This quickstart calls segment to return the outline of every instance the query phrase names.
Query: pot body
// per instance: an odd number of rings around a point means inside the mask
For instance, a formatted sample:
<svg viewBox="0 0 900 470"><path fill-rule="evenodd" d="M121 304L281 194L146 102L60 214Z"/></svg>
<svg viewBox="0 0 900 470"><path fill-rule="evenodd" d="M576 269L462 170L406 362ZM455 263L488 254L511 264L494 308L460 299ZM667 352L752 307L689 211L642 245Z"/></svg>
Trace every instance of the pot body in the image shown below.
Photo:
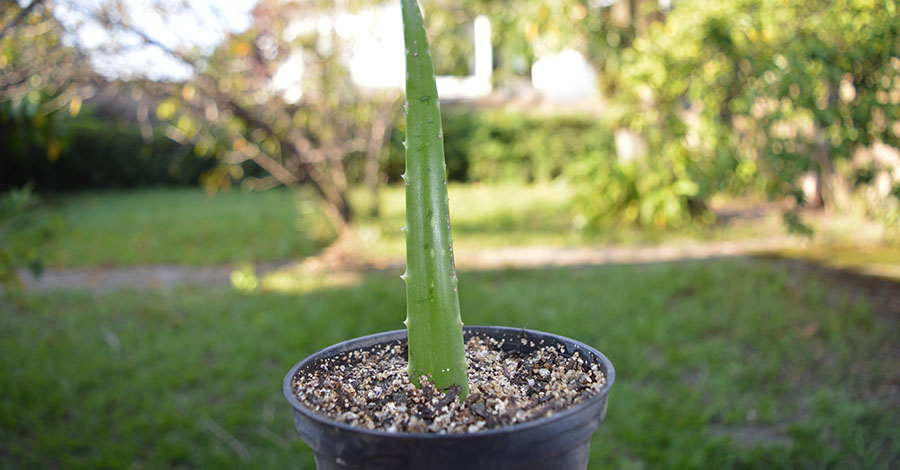
<svg viewBox="0 0 900 470"><path fill-rule="evenodd" d="M392 342L406 341L406 330L400 330L363 337L343 342L317 352L295 365L284 379L284 394L293 407L295 425L302 439L313 448L318 470L349 469L383 470L422 469L563 470L586 469L591 436L606 416L608 391L616 378L612 363L601 353L587 345L568 338L532 330L500 327L465 327L465 339L475 334L505 340L503 349L530 352L529 344L564 346L566 357L578 351L585 360L599 365L606 377L606 384L600 392L575 406L547 417L506 427L462 434L395 433L357 428L315 414L296 399L291 388L293 379L297 372L325 358L356 349ZM528 340L528 345L521 342L523 338Z"/></svg>

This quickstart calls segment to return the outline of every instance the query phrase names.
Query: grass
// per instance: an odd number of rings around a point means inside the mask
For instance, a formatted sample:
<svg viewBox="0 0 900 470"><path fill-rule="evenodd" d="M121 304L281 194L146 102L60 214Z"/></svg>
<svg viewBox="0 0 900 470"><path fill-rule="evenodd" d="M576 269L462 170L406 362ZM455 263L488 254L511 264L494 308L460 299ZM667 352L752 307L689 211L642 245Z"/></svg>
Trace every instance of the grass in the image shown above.
<svg viewBox="0 0 900 470"><path fill-rule="evenodd" d="M313 254L333 240L334 234L315 199L307 191L298 195L282 189L258 193L237 191L208 195L199 189L154 189L123 192L97 192L52 197L44 207L59 216L58 233L43 252L45 264L55 267L96 267L120 265L172 264L205 265L276 261L301 258ZM504 184L497 185L451 184L449 188L456 252L474 252L495 247L539 245L546 246L580 246L602 244L646 244L730 240L787 235L777 210L748 219L737 218L709 227L688 227L660 232L650 229L619 227L596 232L583 229L573 209L573 190L562 183L536 185ZM884 234L871 222L857 216L813 220L817 232L813 244L803 249L786 250L781 254L788 257L810 259L841 267L859 268L863 272L900 279L898 247L884 244ZM365 191L353 191L352 200L360 215L353 225L360 256L403 258L405 243L400 229L404 224L404 187L387 185L380 190L380 210L377 216L365 215L370 202ZM717 204L728 208L729 200Z"/></svg>
<svg viewBox="0 0 900 470"><path fill-rule="evenodd" d="M193 265L229 263L246 260L267 261L304 256L315 252L327 238L319 233L308 201L285 190L252 193L237 191L207 196L201 189L157 189L134 191L84 193L56 196L47 205L50 211L60 214L61 228L46 250L45 262L50 266L61 267L175 263Z"/></svg>
<svg viewBox="0 0 900 470"><path fill-rule="evenodd" d="M53 196L45 207L59 217L58 234L44 250L44 262L51 267L97 267L123 265L169 264L204 265L296 259L313 254L333 239L334 234L310 194L295 195L285 189L257 193L237 191L208 195L199 189L150 189L133 191L112 191ZM572 208L573 191L564 184L526 186L514 184L488 186L451 184L450 190L456 248L468 251L489 247L535 245L572 246L601 243L652 243L696 239L728 239L765 235L780 229L772 224L716 227L706 230L691 228L662 234L651 230L624 228L596 233L581 229ZM384 257L402 257L405 249L400 227L405 225L403 187L392 186L381 189L381 211L377 217L361 215L353 226L362 247L367 254ZM363 214L368 206L365 192L357 190L353 195L354 204Z"/></svg>
<svg viewBox="0 0 900 470"><path fill-rule="evenodd" d="M196 265L258 261L271 261L302 257L313 253L333 237L311 197L293 195L285 190L254 193L237 191L209 196L198 189L161 189L124 192L102 192L75 195L51 199L50 209L60 214L63 221L61 234L52 241L46 253L46 264L57 267L97 266L170 263ZM539 244L578 244L588 240L581 231L574 229L569 207L573 192L564 186L534 186L512 185L482 186L457 184L450 187L456 237L463 247ZM377 217L362 215L355 225L356 233L366 251L381 256L403 257L405 247L400 228L405 224L403 187L384 187L381 192L381 211ZM353 193L355 206L363 210L369 205L364 190Z"/></svg>
<svg viewBox="0 0 900 470"><path fill-rule="evenodd" d="M456 247L475 246L484 247L533 244L568 244L582 242L582 234L573 228L571 210L572 191L566 185L546 185L526 186L517 184L495 185L452 184L448 188L455 243ZM377 217L364 217L359 223L359 232L370 244L374 243L377 252L398 256L404 253L404 239L400 228L405 225L405 197L404 188L400 186L384 187L380 192L380 210ZM366 206L362 194L356 194L355 199L360 207Z"/></svg>
<svg viewBox="0 0 900 470"><path fill-rule="evenodd" d="M900 438L895 429L900 416L896 392L898 360L897 316L875 310L865 295L811 272L762 261L724 260L704 262L612 266L603 268L459 273L463 318L468 323L526 326L583 339L609 355L619 375L611 395L608 419L594 436L590 469L683 468L897 468L900 462ZM402 284L393 272L367 275L355 283L298 294L242 293L227 288L195 288L176 291L121 292L100 296L67 291L0 300L0 468L314 468L310 451L297 438L280 387L284 372L298 360L317 349L351 337L402 327L405 302Z"/></svg>
<svg viewBox="0 0 900 470"><path fill-rule="evenodd" d="M534 245L555 246L578 246L604 243L635 244L677 243L692 240L727 240L785 234L776 213L761 223L749 224L727 224L710 227L690 226L662 232L647 228L619 227L598 231L585 229L573 206L574 190L562 181L550 184L527 185L517 184L450 184L448 189L453 227L454 246L457 250L472 251L485 248ZM380 193L380 210L377 217L362 217L357 224L357 231L367 249L386 256L403 257L406 243L399 228L405 225L405 199L403 186L383 187ZM364 192L353 194L356 207L367 207L369 202Z"/></svg>

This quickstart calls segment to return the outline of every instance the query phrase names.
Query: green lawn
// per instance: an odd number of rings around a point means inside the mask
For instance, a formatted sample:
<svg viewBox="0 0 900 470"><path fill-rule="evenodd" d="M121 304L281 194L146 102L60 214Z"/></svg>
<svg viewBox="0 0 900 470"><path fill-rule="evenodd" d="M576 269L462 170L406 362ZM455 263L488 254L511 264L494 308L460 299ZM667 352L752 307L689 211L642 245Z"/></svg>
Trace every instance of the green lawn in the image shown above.
<svg viewBox="0 0 900 470"><path fill-rule="evenodd" d="M581 339L607 353L617 368L618 379L611 393L608 420L594 437L590 469L682 468L897 468L900 463L900 408L897 401L900 340L897 335L898 318L879 311L857 287L766 261L725 260L581 269L459 273L463 318L469 324L499 324L547 330ZM0 298L0 468L313 468L311 453L295 436L289 407L281 395L281 379L292 363L319 348L350 337L402 327L405 296L396 272L369 275L357 283L299 294L242 293L226 288L194 288L175 291L120 292L101 296L62 292Z"/></svg>
<svg viewBox="0 0 900 470"><path fill-rule="evenodd" d="M59 232L46 249L44 261L54 267L105 266L141 264L178 264L200 265L297 259L314 253L333 239L334 235L315 200L306 192L296 195L284 189L257 193L237 191L208 195L199 189L151 189L144 190L63 195L51 197L45 207L60 217ZM725 239L782 234L783 230L776 220L736 227L726 226L702 229L692 227L664 233L625 227L596 233L583 230L572 206L573 191L564 184L526 185L473 185L451 184L449 189L456 249L467 251L488 247L523 245L545 245L568 246L602 243L653 243L695 239ZM381 189L381 211L377 217L364 215L368 204L365 191L355 191L352 198L361 215L353 226L361 255L378 257L403 257L404 241L400 229L404 224L404 192L401 186L388 186Z"/></svg>
<svg viewBox="0 0 900 470"><path fill-rule="evenodd" d="M458 252L497 247L538 245L553 246L578 246L600 244L642 244L675 243L700 240L729 240L786 234L779 215L774 213L751 224L721 224L710 227L690 226L662 231L646 228L620 226L597 231L584 227L584 219L580 220L574 203L575 191L563 182L548 184L531 185L513 184L450 184L448 188L454 245ZM404 187L392 186L383 188L380 193L381 210L377 217L363 217L357 222L356 227L365 248L379 254L400 257L404 256L405 242L400 229L405 223ZM367 206L365 194L359 192L354 199L359 207Z"/></svg>
<svg viewBox="0 0 900 470"><path fill-rule="evenodd" d="M207 195L201 189L156 189L135 191L83 193L53 196L46 205L50 211L59 214L60 231L47 247L45 261L48 265L59 267L174 263L194 265L227 263L245 260L266 261L305 256L315 252L328 239L318 226L318 220L308 201L285 190L252 193L237 191Z"/></svg>
<svg viewBox="0 0 900 470"><path fill-rule="evenodd" d="M573 195L572 190L563 184L527 186L516 184L497 185L451 184L448 188L454 240L454 245L459 249L482 247L537 244L551 244L558 245L582 243L588 239L582 232L573 228L571 202ZM381 209L377 217L364 217L357 224L359 233L365 244L379 253L403 257L406 242L400 229L405 225L405 199L404 188L400 186L384 187L380 193ZM360 201L362 194L356 194L356 200ZM358 202L357 206L364 207L364 202Z"/></svg>

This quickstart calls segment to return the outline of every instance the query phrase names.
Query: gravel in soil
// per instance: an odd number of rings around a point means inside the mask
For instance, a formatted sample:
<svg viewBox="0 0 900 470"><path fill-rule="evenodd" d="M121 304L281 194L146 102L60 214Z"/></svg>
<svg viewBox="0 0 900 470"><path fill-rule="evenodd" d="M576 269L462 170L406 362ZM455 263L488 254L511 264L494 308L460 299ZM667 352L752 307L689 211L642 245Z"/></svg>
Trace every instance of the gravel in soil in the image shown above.
<svg viewBox="0 0 900 470"><path fill-rule="evenodd" d="M425 380L420 389L416 387L408 379L406 341L388 343L370 348L351 351L321 361L294 376L293 391L298 400L310 409L333 420L354 426L391 432L434 433L462 433L497 428L549 416L583 401L603 388L607 380L598 364L589 362L577 352L567 353L561 345L537 345L523 337L521 347L503 349L504 343L492 338L474 336L466 342L470 393L464 402L458 401L458 390L440 391Z"/></svg>

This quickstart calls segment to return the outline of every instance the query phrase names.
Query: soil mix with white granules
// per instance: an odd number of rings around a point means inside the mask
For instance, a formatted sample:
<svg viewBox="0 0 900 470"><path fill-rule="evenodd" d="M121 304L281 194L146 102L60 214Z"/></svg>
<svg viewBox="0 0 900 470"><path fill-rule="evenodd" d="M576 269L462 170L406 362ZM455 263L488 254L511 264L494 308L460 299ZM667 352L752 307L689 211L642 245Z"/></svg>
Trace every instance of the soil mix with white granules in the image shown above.
<svg viewBox="0 0 900 470"><path fill-rule="evenodd" d="M579 403L600 391L607 381L598 364L589 362L577 352L567 352L561 344L537 344L522 337L514 347L489 337L474 336L466 342L470 394L463 403L458 400L458 390L440 391L425 380L421 388L416 388L409 380L407 372L407 348L405 340L354 350L324 359L300 371L294 376L292 390L300 402L313 411L330 419L357 427L395 432L436 433L464 433L507 426L549 416Z"/></svg>

